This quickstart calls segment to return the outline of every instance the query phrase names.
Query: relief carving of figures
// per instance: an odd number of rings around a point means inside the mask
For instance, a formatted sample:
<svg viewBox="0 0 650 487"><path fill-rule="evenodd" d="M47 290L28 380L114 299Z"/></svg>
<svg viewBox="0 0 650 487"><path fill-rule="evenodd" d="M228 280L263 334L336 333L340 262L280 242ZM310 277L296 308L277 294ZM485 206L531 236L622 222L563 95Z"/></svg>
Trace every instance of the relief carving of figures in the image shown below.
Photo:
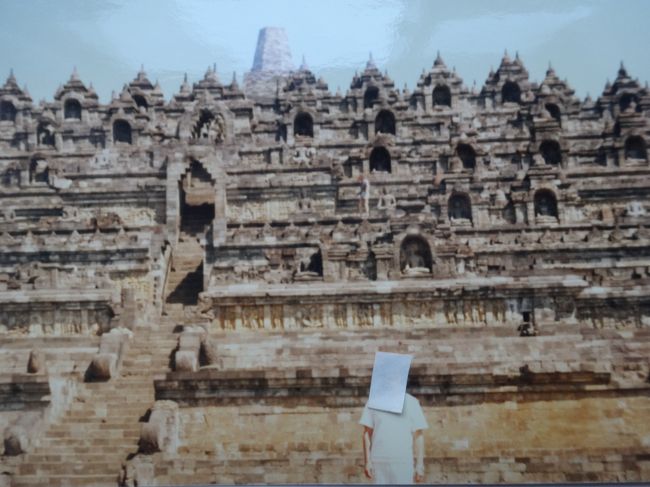
<svg viewBox="0 0 650 487"><path fill-rule="evenodd" d="M218 114L216 116L208 110L203 110L200 115L198 120L192 129L192 138L198 140L207 140L219 144L225 139L225 122L222 116Z"/></svg>
<svg viewBox="0 0 650 487"><path fill-rule="evenodd" d="M297 309L294 315L294 319L297 326L309 328L319 328L323 327L322 311L320 305L306 305Z"/></svg>
<svg viewBox="0 0 650 487"><path fill-rule="evenodd" d="M393 194L389 193L387 188L383 187L381 191L380 196L378 200L377 207L380 210L392 211L396 208L397 204L396 198Z"/></svg>
<svg viewBox="0 0 650 487"><path fill-rule="evenodd" d="M298 164L302 166L311 166L314 157L316 153L316 149L312 147L298 147L295 151L292 157L293 162Z"/></svg>

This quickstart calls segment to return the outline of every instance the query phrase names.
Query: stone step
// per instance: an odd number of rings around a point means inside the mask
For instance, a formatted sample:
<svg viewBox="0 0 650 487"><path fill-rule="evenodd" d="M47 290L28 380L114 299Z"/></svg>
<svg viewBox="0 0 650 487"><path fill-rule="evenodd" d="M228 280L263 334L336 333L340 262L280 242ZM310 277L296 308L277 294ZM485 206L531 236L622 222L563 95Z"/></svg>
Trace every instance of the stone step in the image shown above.
<svg viewBox="0 0 650 487"><path fill-rule="evenodd" d="M113 389L103 390L96 391L96 399L101 401L105 407L113 406L120 407L123 405L134 405L136 406L148 401L154 393L153 384L153 380L140 388L130 387L125 387L117 391ZM87 405L92 399L88 396L84 396L85 401L79 401L72 404L71 410L76 411L81 411L86 410ZM92 400L93 404L98 401ZM119 392L120 396L116 396Z"/></svg>
<svg viewBox="0 0 650 487"><path fill-rule="evenodd" d="M19 477L12 478L11 483L11 487L63 487L72 486L115 487L118 481L118 473L113 474L79 475L53 475L45 477L38 475L23 475Z"/></svg>
<svg viewBox="0 0 650 487"><path fill-rule="evenodd" d="M81 438L89 436L93 433L109 431L119 431L128 436L139 435L140 429L140 423L134 421L128 424L98 423L82 423L62 422L60 424L50 427L45 436L48 438Z"/></svg>
<svg viewBox="0 0 650 487"><path fill-rule="evenodd" d="M110 424L119 427L120 425L127 426L133 423L133 416L129 417L121 414L119 415L112 415L109 417L100 417L96 415L89 415L84 418L76 418L64 416L51 427L55 427L60 424L72 425L79 424Z"/></svg>
<svg viewBox="0 0 650 487"><path fill-rule="evenodd" d="M99 473L110 472L111 470L119 472L122 461L121 455L107 455L104 460L95 462L86 460L83 455L78 455L76 460L67 459L66 463L58 462L41 462L37 463L35 473L32 463L18 466L17 470L17 474L21 475L38 474L50 476L51 475L95 475Z"/></svg>
<svg viewBox="0 0 650 487"><path fill-rule="evenodd" d="M89 436L76 438L42 438L37 445L36 453L45 453L44 448L55 448L58 453L83 453L89 450L96 451L100 448L127 450L138 444L139 438L139 434L129 433L125 434L119 431L105 431L101 433L106 436L100 437Z"/></svg>
<svg viewBox="0 0 650 487"><path fill-rule="evenodd" d="M168 279L182 272L193 272L198 269L201 264L203 260L203 256L191 256L187 257L173 261L171 267L171 273Z"/></svg>
<svg viewBox="0 0 650 487"><path fill-rule="evenodd" d="M84 461L91 462L102 462L107 459L107 453L85 453L82 455L76 453L54 452L45 452L43 453L30 453L25 457L31 463L43 464L50 463L61 463L65 464L77 462L81 457ZM121 454L114 455L114 457L121 460Z"/></svg>
<svg viewBox="0 0 650 487"><path fill-rule="evenodd" d="M89 383L94 386L88 389L78 396L85 399L92 399L97 396L104 396L117 399L114 394L119 391L120 395L124 395L128 390L130 397L145 396L153 385L151 378L138 375L131 375L127 376L121 376L119 381L111 382L103 382ZM130 383L127 379L138 379L138 381Z"/></svg>
<svg viewBox="0 0 650 487"><path fill-rule="evenodd" d="M153 394L149 401L143 401L141 404L126 408L124 407L119 408L119 415L123 417L134 417L132 418L140 417L149 408L154 404L154 400ZM89 409L83 409L79 410L73 410L65 416L71 419L83 418L92 416L95 417L97 416L105 418L109 417L108 414L101 416L104 414L104 410L97 411Z"/></svg>

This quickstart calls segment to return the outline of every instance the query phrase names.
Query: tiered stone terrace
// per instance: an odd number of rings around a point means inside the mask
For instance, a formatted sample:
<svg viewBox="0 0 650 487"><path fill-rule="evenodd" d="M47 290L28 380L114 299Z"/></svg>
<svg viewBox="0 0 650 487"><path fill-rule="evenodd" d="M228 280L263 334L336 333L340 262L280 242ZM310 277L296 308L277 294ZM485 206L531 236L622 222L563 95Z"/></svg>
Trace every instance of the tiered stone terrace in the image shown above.
<svg viewBox="0 0 650 487"><path fill-rule="evenodd" d="M650 253L649 182L650 91L621 68L598 98L580 101L550 67L541 83L530 80L521 59L505 56L480 89L468 87L438 56L411 91L398 89L370 60L345 93L334 93L303 64L267 96L247 96L235 81L222 84L213 67L193 86L186 80L169 101L143 71L106 105L74 72L50 101L36 104L11 74L0 90L0 423L4 441L0 485L154 485L245 482L358 482L362 480L359 416L367 395L373 356L377 350L408 352L415 356L409 389L420 399L431 427L426 434L427 482L650 481ZM358 211L359 180L366 177L371 185L369 212Z"/></svg>

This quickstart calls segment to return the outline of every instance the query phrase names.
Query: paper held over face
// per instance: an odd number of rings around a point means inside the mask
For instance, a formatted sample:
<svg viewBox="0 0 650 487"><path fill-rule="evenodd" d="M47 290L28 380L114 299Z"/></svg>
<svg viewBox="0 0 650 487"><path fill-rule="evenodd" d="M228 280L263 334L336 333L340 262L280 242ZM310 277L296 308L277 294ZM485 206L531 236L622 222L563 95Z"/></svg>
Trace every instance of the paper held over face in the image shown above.
<svg viewBox="0 0 650 487"><path fill-rule="evenodd" d="M404 405L407 381L410 367L412 359L411 355L383 352L376 352L375 359L371 380L370 393L368 403L369 408L396 413L401 413Z"/></svg>

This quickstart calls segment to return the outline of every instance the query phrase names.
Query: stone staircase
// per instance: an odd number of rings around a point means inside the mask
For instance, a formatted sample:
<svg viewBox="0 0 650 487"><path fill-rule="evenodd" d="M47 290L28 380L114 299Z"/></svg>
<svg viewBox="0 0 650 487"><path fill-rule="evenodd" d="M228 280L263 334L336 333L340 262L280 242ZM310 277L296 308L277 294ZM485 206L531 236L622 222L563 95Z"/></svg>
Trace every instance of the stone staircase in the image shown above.
<svg viewBox="0 0 650 487"><path fill-rule="evenodd" d="M174 249L172 256L172 260L166 286L165 295L166 303L172 304L193 305L197 304L198 293L203 290L203 273L202 266L204 254L203 250L198 241L197 237L185 232L181 232L178 243Z"/></svg>
<svg viewBox="0 0 650 487"><path fill-rule="evenodd" d="M174 322L163 317L157 330L142 327L136 328L129 347L124 356L119 376L107 382L83 383L78 385L78 395L67 412L47 429L31 451L16 463L11 485L15 487L44 485L53 486L116 486L123 462L129 455L137 451L141 419L154 402L154 391L153 382L157 375L163 375L168 368L170 354L176 345L176 338L173 334Z"/></svg>

